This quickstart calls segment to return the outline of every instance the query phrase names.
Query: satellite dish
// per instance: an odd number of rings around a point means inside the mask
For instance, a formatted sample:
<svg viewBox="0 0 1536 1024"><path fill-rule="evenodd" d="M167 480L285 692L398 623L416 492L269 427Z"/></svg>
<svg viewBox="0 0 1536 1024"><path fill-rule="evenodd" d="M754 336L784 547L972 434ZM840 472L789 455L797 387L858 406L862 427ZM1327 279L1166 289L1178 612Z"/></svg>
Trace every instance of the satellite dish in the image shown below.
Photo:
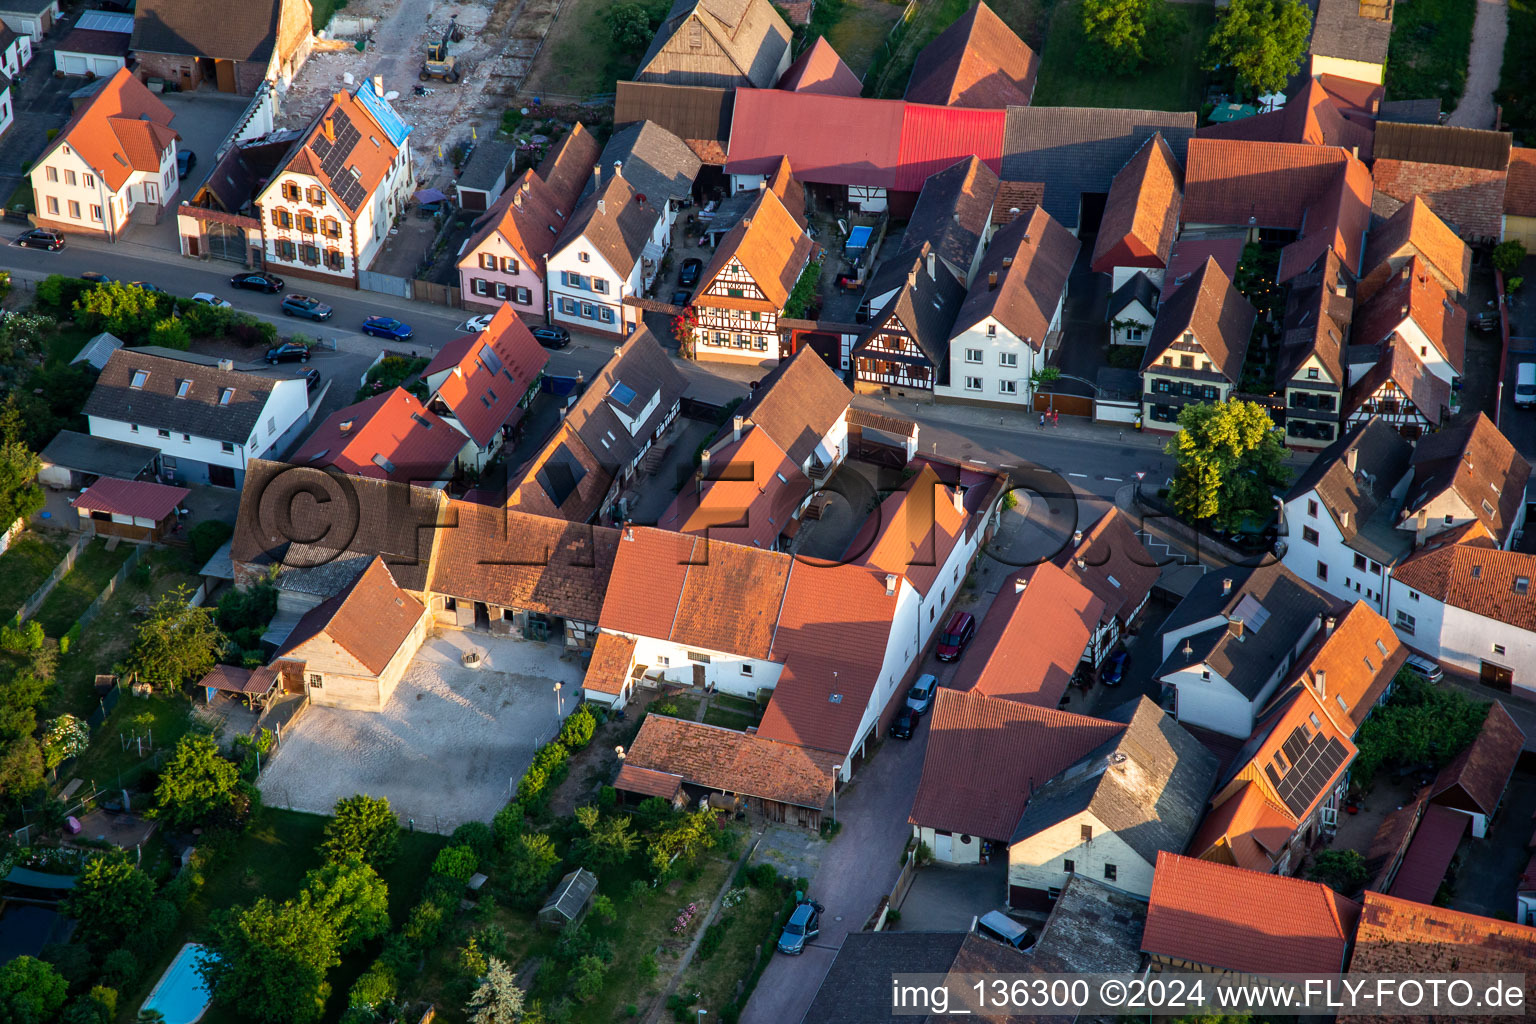
<svg viewBox="0 0 1536 1024"><path fill-rule="evenodd" d="M349 86L354 84L355 80L353 74L349 72L344 72L343 77L344 83Z"/></svg>
<svg viewBox="0 0 1536 1024"><path fill-rule="evenodd" d="M385 100L391 102L399 98L400 94L397 90L391 90L385 93Z"/></svg>

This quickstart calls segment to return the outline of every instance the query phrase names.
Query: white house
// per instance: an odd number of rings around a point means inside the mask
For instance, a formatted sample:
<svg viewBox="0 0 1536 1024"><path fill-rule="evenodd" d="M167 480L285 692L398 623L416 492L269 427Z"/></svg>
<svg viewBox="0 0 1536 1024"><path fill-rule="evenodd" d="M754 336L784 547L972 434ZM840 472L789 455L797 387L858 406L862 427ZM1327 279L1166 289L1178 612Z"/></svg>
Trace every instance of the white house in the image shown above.
<svg viewBox="0 0 1536 1024"><path fill-rule="evenodd" d="M1339 604L1275 562L1250 570L1229 569L1210 572L1200 579L1164 623L1161 635L1163 662L1154 675L1164 684L1164 704L1180 722L1244 740L1253 732L1255 721L1328 616L1338 613Z"/></svg>
<svg viewBox="0 0 1536 1024"><path fill-rule="evenodd" d="M10 29L26 36L34 43L38 42L49 32L60 17L61 11L59 0L0 0L0 22Z"/></svg>
<svg viewBox="0 0 1536 1024"><path fill-rule="evenodd" d="M262 223L264 258L269 269L289 275L356 287L360 271L367 268L383 245L396 217L404 211L415 178L407 139L410 129L383 98L382 78L364 82L353 95L338 91L302 136L256 198L257 215Z"/></svg>
<svg viewBox="0 0 1536 1024"><path fill-rule="evenodd" d="M0 23L0 69L9 79L15 79L30 62L32 58L32 38L24 33L19 33L8 25Z"/></svg>
<svg viewBox="0 0 1536 1024"><path fill-rule="evenodd" d="M1109 190L1090 266L1093 271L1110 274L1111 297L1107 311L1114 344L1145 345L1155 320L1159 293L1172 257L1182 199L1183 169L1162 133L1156 131L1115 176Z"/></svg>
<svg viewBox="0 0 1536 1024"><path fill-rule="evenodd" d="M172 111L124 68L105 82L73 116L33 165L30 174L37 212L33 219L37 226L66 232L96 235L115 241L137 209L147 208L155 222L177 200L179 183L176 154L177 133L171 128Z"/></svg>
<svg viewBox="0 0 1536 1024"><path fill-rule="evenodd" d="M605 333L620 338L627 336L639 321L639 310L624 305L624 298L642 295L653 283L670 236L665 217L620 174L611 174L603 185L585 198L569 219L546 260L551 321L586 331Z"/></svg>
<svg viewBox="0 0 1536 1024"><path fill-rule="evenodd" d="M827 366L818 353L807 346L769 373L736 412L733 424L733 441L751 426L761 428L785 452L800 471L819 487L848 456L848 415L853 395L839 377Z"/></svg>
<svg viewBox="0 0 1536 1024"><path fill-rule="evenodd" d="M1447 383L1454 383L1463 371L1467 317L1462 307L1453 301L1426 261L1415 255L1395 274L1357 306L1350 329L1350 342L1354 345L1384 345L1395 334L1401 336L1430 373Z"/></svg>
<svg viewBox="0 0 1536 1024"><path fill-rule="evenodd" d="M936 396L949 400L979 402L1013 408L1033 408L1032 375L1046 364L1048 349L1053 348L1059 335L1068 278L1081 243L1039 206L1027 220L1019 217L997 232L983 259L951 329L947 382L941 377L934 389Z"/></svg>
<svg viewBox="0 0 1536 1024"><path fill-rule="evenodd" d="M280 455L305 430L311 418L306 382L302 377L280 379L234 370L232 362L162 350L120 349L112 354L84 406L91 436L159 449L161 477L178 482L240 488L249 459Z"/></svg>
<svg viewBox="0 0 1536 1024"><path fill-rule="evenodd" d="M1419 440L1411 459L1412 475L1397 527L1412 534L1417 546L1445 531L1476 525L1500 548L1511 549L1524 525L1526 513L1526 490L1532 468L1485 415L1480 412L1473 418Z"/></svg>
<svg viewBox="0 0 1536 1024"><path fill-rule="evenodd" d="M654 122L642 121L617 129L604 147L591 177L581 195L582 200L601 189L607 178L616 174L623 177L646 201L661 213L668 230L664 244L670 243L670 231L683 207L690 204L693 184L702 166L700 159L682 139Z"/></svg>
<svg viewBox="0 0 1536 1024"><path fill-rule="evenodd" d="M1382 420L1375 418L1355 426L1317 456L1286 495L1282 526L1286 544L1282 560L1288 571L1341 601L1363 601L1380 614L1384 609L1389 569L1412 550L1412 536L1396 528L1398 511L1407 492L1411 445Z"/></svg>

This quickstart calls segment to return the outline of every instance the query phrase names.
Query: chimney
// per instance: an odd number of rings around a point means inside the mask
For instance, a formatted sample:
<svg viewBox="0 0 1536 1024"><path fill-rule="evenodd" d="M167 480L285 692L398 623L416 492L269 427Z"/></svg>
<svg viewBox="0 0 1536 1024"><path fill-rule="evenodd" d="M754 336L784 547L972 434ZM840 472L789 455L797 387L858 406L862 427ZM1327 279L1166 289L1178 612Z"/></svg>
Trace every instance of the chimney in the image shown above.
<svg viewBox="0 0 1536 1024"><path fill-rule="evenodd" d="M234 364L232 359L219 359L217 365L218 370L229 372L234 370Z"/></svg>
<svg viewBox="0 0 1536 1024"><path fill-rule="evenodd" d="M1244 638L1244 621L1242 617L1234 617L1229 620L1229 630L1230 634L1236 641L1241 642Z"/></svg>
<svg viewBox="0 0 1536 1024"><path fill-rule="evenodd" d="M1329 615L1324 619L1325 632L1325 636L1331 636L1337 624L1337 616Z"/></svg>
<svg viewBox="0 0 1536 1024"><path fill-rule="evenodd" d="M1350 513L1346 510L1340 510L1340 525L1344 528L1349 528L1349 519Z"/></svg>
<svg viewBox="0 0 1536 1024"><path fill-rule="evenodd" d="M1182 652L1188 662L1192 660L1193 651L1191 642L1186 638L1186 642L1182 650Z"/></svg>
<svg viewBox="0 0 1536 1024"><path fill-rule="evenodd" d="M632 525L626 524L624 528L623 539L627 541L632 541L635 539Z"/></svg>
<svg viewBox="0 0 1536 1024"><path fill-rule="evenodd" d="M767 187L766 179L761 179L758 183L758 188L759 192L765 191Z"/></svg>
<svg viewBox="0 0 1536 1024"><path fill-rule="evenodd" d="M993 272L989 272L987 284L989 291L995 290L998 282L998 274L994 270Z"/></svg>
<svg viewBox="0 0 1536 1024"><path fill-rule="evenodd" d="M1326 670L1318 670L1315 675L1316 686L1317 692L1319 697L1327 697L1326 680Z"/></svg>
<svg viewBox="0 0 1536 1024"><path fill-rule="evenodd" d="M885 592L887 596L893 596L896 592L898 577L894 574L887 574L885 578Z"/></svg>
<svg viewBox="0 0 1536 1024"><path fill-rule="evenodd" d="M1233 582L1231 578L1224 578L1222 582L1222 593L1224 597L1230 595Z"/></svg>
<svg viewBox="0 0 1536 1024"><path fill-rule="evenodd" d="M597 202L597 210L599 214L605 214L606 210L605 199L599 198Z"/></svg>
<svg viewBox="0 0 1536 1024"><path fill-rule="evenodd" d="M740 441L744 425L744 416L737 415L733 417L733 440Z"/></svg>
<svg viewBox="0 0 1536 1024"><path fill-rule="evenodd" d="M336 138L333 121L329 116L323 121L322 130L324 135L328 141L334 143Z"/></svg>
<svg viewBox="0 0 1536 1024"><path fill-rule="evenodd" d="M531 190L531 181L525 177L521 183L520 188L520 192L526 193Z"/></svg>
<svg viewBox="0 0 1536 1024"><path fill-rule="evenodd" d="M954 505L957 513L965 514L964 497L963 491L957 487L952 491Z"/></svg>
<svg viewBox="0 0 1536 1024"><path fill-rule="evenodd" d="M1086 569L1086 560L1082 558L1077 558L1076 563L1077 569L1081 571Z"/></svg>
<svg viewBox="0 0 1536 1024"><path fill-rule="evenodd" d="M372 81L375 95L380 99L384 98L385 94L383 79L382 75L374 75Z"/></svg>
<svg viewBox="0 0 1536 1024"><path fill-rule="evenodd" d="M1352 157L1358 161L1359 155L1359 149L1358 145L1356 145L1351 147Z"/></svg>
<svg viewBox="0 0 1536 1024"><path fill-rule="evenodd" d="M345 434L350 432L354 424L353 420L348 419L341 422L340 427L340 433Z"/></svg>
<svg viewBox="0 0 1536 1024"><path fill-rule="evenodd" d="M926 267L928 275L931 281L936 279L936 255L931 251L926 254Z"/></svg>
<svg viewBox="0 0 1536 1024"><path fill-rule="evenodd" d="M1015 594L1023 594L1027 587L1028 580L1023 577L1019 577L1014 580L1015 586Z"/></svg>
<svg viewBox="0 0 1536 1024"><path fill-rule="evenodd" d="M1416 529L1423 532L1427 527L1427 509L1420 509L1417 514L1417 520Z"/></svg>
<svg viewBox="0 0 1536 1024"><path fill-rule="evenodd" d="M916 269L909 272L907 282L909 287L915 287L916 283L917 275Z"/></svg>
<svg viewBox="0 0 1536 1024"><path fill-rule="evenodd" d="M1335 285L1335 294L1340 297L1347 297L1347 285L1341 281Z"/></svg>
<svg viewBox="0 0 1536 1024"><path fill-rule="evenodd" d="M1074 544L1081 544L1083 537L1083 532L1080 530L1074 530L1073 539Z"/></svg>
<svg viewBox="0 0 1536 1024"><path fill-rule="evenodd" d="M622 161L615 160L613 163L613 171L616 176L622 176Z"/></svg>
<svg viewBox="0 0 1536 1024"><path fill-rule="evenodd" d="M711 454L709 448L705 447L700 454L701 464L701 469L706 476L710 464Z"/></svg>

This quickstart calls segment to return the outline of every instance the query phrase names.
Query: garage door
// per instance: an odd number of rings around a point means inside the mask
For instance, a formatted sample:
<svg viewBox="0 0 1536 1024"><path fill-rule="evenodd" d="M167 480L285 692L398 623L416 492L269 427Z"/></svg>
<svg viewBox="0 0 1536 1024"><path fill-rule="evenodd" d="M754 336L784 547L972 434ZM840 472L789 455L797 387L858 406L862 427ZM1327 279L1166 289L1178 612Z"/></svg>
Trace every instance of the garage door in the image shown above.
<svg viewBox="0 0 1536 1024"><path fill-rule="evenodd" d="M56 65L65 75L83 75L87 73L87 58L83 55L56 53Z"/></svg>
<svg viewBox="0 0 1536 1024"><path fill-rule="evenodd" d="M123 67L123 63L116 59L108 57L92 57L93 72L99 77L110 77L118 70Z"/></svg>

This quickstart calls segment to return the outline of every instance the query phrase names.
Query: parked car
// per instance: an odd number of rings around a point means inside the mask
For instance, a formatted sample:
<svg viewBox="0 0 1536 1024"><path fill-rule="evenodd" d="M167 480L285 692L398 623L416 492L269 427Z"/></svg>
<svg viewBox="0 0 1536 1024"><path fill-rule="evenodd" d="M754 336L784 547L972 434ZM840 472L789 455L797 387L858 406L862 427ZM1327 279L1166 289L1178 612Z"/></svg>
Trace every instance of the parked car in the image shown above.
<svg viewBox="0 0 1536 1024"><path fill-rule="evenodd" d="M687 306L691 297L691 292L685 288L680 288L673 292L671 298L671 304L678 307Z"/></svg>
<svg viewBox="0 0 1536 1024"><path fill-rule="evenodd" d="M417 208L417 216L424 219L432 217L447 210L447 200L436 200L429 202L420 204Z"/></svg>
<svg viewBox="0 0 1536 1024"><path fill-rule="evenodd" d="M303 343L291 342L285 342L267 350L265 357L268 364L275 365L280 362L288 362L295 361L303 363L308 363L310 356L310 349Z"/></svg>
<svg viewBox="0 0 1536 1024"><path fill-rule="evenodd" d="M93 285L97 285L114 283L115 279L103 273L92 271L87 271L80 274L80 279L85 281Z"/></svg>
<svg viewBox="0 0 1536 1024"><path fill-rule="evenodd" d="M1439 664L1432 660L1416 653L1411 653L1406 657L1405 666L1418 674L1431 684L1438 683L1443 679L1444 673Z"/></svg>
<svg viewBox="0 0 1536 1024"><path fill-rule="evenodd" d="M975 926L977 934L1003 943L1021 951L1030 949L1035 943L1029 930L1000 911L990 911L979 918Z"/></svg>
<svg viewBox="0 0 1536 1024"><path fill-rule="evenodd" d="M363 333L373 336L390 340L406 340L412 336L413 331L410 326L396 319L382 316L370 316L365 321L361 329Z"/></svg>
<svg viewBox="0 0 1536 1024"><path fill-rule="evenodd" d="M65 247L65 240L61 233L48 229L38 229L34 228L24 233L17 240L16 244L25 247L46 249L50 251L56 251Z"/></svg>
<svg viewBox="0 0 1536 1024"><path fill-rule="evenodd" d="M195 164L197 159L195 152L189 149L177 149L178 179L185 179Z"/></svg>
<svg viewBox="0 0 1536 1024"><path fill-rule="evenodd" d="M227 301L210 292L200 292L193 295L191 298L193 302L199 303L221 308L231 308L231 304Z"/></svg>
<svg viewBox="0 0 1536 1024"><path fill-rule="evenodd" d="M889 735L893 738L906 740L911 738L920 718L919 714L909 707L903 707L898 712L889 729Z"/></svg>
<svg viewBox="0 0 1536 1024"><path fill-rule="evenodd" d="M165 290L152 283L144 281L134 281L130 284L145 291L153 293L163 293Z"/></svg>
<svg viewBox="0 0 1536 1024"><path fill-rule="evenodd" d="M285 315L300 317L318 321L328 320L333 314L332 308L327 305L307 296L299 294L288 294L282 301L281 308Z"/></svg>
<svg viewBox="0 0 1536 1024"><path fill-rule="evenodd" d="M318 370L314 369L309 369L304 373L303 378L306 383L306 388L308 392L312 392L318 388L322 380L322 376Z"/></svg>
<svg viewBox="0 0 1536 1024"><path fill-rule="evenodd" d="M570 334L566 328L556 325L536 326L531 329L531 334L544 347L554 349L565 348L570 342Z"/></svg>
<svg viewBox="0 0 1536 1024"><path fill-rule="evenodd" d="M1523 408L1536 406L1536 362L1526 362L1518 363L1513 402L1516 407Z"/></svg>
<svg viewBox="0 0 1536 1024"><path fill-rule="evenodd" d="M230 280L230 285L235 288L261 291L273 295L284 288L284 280L272 274L263 272L251 272L233 275Z"/></svg>
<svg viewBox="0 0 1536 1024"><path fill-rule="evenodd" d="M467 333L476 333L485 331L488 327L493 318L494 314L486 314L470 318L461 325L459 329Z"/></svg>
<svg viewBox="0 0 1536 1024"><path fill-rule="evenodd" d="M917 679L909 690L906 698L905 707L920 715L930 710L935 700L937 685L936 677L931 674L923 674Z"/></svg>
<svg viewBox="0 0 1536 1024"><path fill-rule="evenodd" d="M1126 651L1122 649L1116 651L1109 657L1103 673L1102 680L1105 686L1118 686L1123 678L1125 665L1128 656Z"/></svg>
<svg viewBox="0 0 1536 1024"><path fill-rule="evenodd" d="M692 287L698 283L703 267L702 259L697 258L689 258L682 262L678 282L681 287Z"/></svg>
<svg viewBox="0 0 1536 1024"><path fill-rule="evenodd" d="M974 636L976 628L974 617L968 612L956 612L945 629L940 639L936 654L940 661L954 661L958 659L966 646Z"/></svg>
<svg viewBox="0 0 1536 1024"><path fill-rule="evenodd" d="M797 955L803 952L807 942L819 935L819 921L823 908L820 904L809 900L804 900L796 906L782 933L777 946L779 952L791 955Z"/></svg>

